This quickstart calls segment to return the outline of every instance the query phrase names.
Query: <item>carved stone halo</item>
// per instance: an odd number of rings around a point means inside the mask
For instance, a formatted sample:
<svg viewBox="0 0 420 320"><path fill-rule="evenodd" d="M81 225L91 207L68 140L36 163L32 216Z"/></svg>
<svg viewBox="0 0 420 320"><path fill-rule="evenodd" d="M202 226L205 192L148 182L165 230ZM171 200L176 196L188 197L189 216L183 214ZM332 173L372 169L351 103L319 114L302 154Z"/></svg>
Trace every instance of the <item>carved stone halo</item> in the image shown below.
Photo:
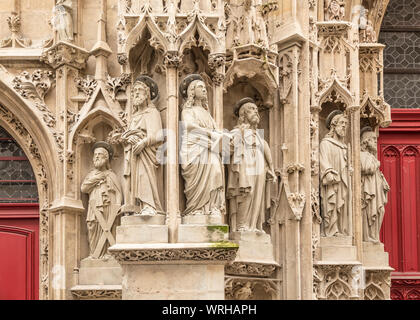
<svg viewBox="0 0 420 320"><path fill-rule="evenodd" d="M186 76L181 83L179 89L180 93L183 98L187 98L188 94L187 92L188 88L191 83L192 82L196 80L200 80L204 82L203 78L198 74L192 74L187 76Z"/></svg>
<svg viewBox="0 0 420 320"><path fill-rule="evenodd" d="M246 98L241 99L235 106L234 112L235 116L239 117L239 113L240 109L243 105L247 103L251 103L255 104L255 102L252 98L248 97L244 97Z"/></svg>
<svg viewBox="0 0 420 320"><path fill-rule="evenodd" d="M159 92L158 87L158 86L155 81L151 78L145 75L141 75L134 81L134 85L137 82L141 82L145 84L149 87L150 91L151 100L153 100L157 97Z"/></svg>
<svg viewBox="0 0 420 320"><path fill-rule="evenodd" d="M92 151L96 151L94 150L98 148L103 148L107 150L109 155L109 160L111 160L113 156L114 152L114 151L111 145L106 142L102 141L98 141L100 142L96 142L93 146Z"/></svg>
<svg viewBox="0 0 420 320"><path fill-rule="evenodd" d="M371 127L370 126L366 126L362 128L360 132L361 140L363 140L365 135L367 135L374 134L374 133Z"/></svg>
<svg viewBox="0 0 420 320"><path fill-rule="evenodd" d="M344 112L340 110L335 110L331 112L328 116L326 120L326 126L329 130L330 128L331 123L335 116L344 114Z"/></svg>

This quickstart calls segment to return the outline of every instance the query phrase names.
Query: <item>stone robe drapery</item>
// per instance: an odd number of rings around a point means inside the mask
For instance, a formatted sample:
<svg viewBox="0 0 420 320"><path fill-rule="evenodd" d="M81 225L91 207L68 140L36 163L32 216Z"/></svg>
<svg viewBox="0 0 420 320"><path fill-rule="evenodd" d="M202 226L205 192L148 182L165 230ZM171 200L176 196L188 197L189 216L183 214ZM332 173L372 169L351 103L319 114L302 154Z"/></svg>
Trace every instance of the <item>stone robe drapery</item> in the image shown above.
<svg viewBox="0 0 420 320"><path fill-rule="evenodd" d="M264 148L266 143L258 134L256 130L246 129L242 132L240 128L236 128L230 132L233 137L233 141L232 145L234 152L229 165L227 193L227 198L229 201L229 213L231 217L231 227L236 231L240 230L249 231L263 231L263 223L265 220L265 212L270 206L270 186L267 182L267 177L268 165L264 155Z"/></svg>
<svg viewBox="0 0 420 320"><path fill-rule="evenodd" d="M73 41L74 39L73 33L74 33L73 29L72 6L71 1L67 0L61 0L63 1L58 1L57 5L53 9L54 16L52 20L52 24L54 27L58 34L58 40L65 41Z"/></svg>
<svg viewBox="0 0 420 320"><path fill-rule="evenodd" d="M111 170L100 171L94 168L85 178L81 186L81 192L89 194L89 203L86 221L87 221L90 252L90 256L97 258L103 257L107 252L108 247L114 243L110 244L107 239L100 251L96 250L99 241L104 231L98 220L98 215L102 216L105 222L110 225L112 219L114 220L110 230L115 239L117 220L118 211L122 203L122 188L114 172ZM94 254L96 252L99 254Z"/></svg>
<svg viewBox="0 0 420 320"><path fill-rule="evenodd" d="M133 146L129 144L124 149L125 155L124 176L131 176L131 191L136 202L139 202L142 207L146 204L158 211L162 212L157 183L157 170L159 166L159 161L157 157L157 152L159 145L158 136L162 134L162 124L159 111L154 107L149 107L142 111L138 112L134 114L128 129L123 135L125 139L135 135L139 141L145 138L148 139L144 148L138 155L132 155Z"/></svg>
<svg viewBox="0 0 420 320"><path fill-rule="evenodd" d="M382 173L379 169L380 163L374 155L365 151L361 153L361 172L362 203L363 225L363 241L378 242L381 227L385 211L385 206L387 202L387 195L390 188Z"/></svg>
<svg viewBox="0 0 420 320"><path fill-rule="evenodd" d="M224 190L223 171L219 149L218 148L221 136L214 134L212 138L198 130L192 130L187 132L186 127L183 131L180 157L182 173L185 183L186 208L183 215L196 214L209 214L224 210ZM194 106L190 107L185 107L181 114L181 120L185 123L191 123L201 128L211 131L216 129L216 123L207 110L200 106Z"/></svg>
<svg viewBox="0 0 420 320"><path fill-rule="evenodd" d="M323 221L323 228L325 236L344 235L349 235L349 225L350 221L349 212L349 205L351 200L349 196L349 176L347 152L347 146L344 144L332 138L324 138L320 144L320 171L321 193ZM333 183L327 183L326 175L331 172L334 177Z"/></svg>

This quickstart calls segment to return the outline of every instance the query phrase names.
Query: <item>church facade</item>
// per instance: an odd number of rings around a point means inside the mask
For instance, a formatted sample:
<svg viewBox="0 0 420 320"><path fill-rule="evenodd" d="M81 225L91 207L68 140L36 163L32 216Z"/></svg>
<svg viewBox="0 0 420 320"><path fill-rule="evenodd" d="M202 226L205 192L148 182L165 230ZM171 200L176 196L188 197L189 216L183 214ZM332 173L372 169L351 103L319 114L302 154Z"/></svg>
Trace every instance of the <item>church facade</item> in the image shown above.
<svg viewBox="0 0 420 320"><path fill-rule="evenodd" d="M0 293L2 299L149 299L386 300L391 298L391 272L396 270L389 243L394 234L381 230L382 224L392 225L389 216L396 201L393 192L395 181L384 161L381 136L392 131L391 109L407 96L397 92L400 73L388 65L392 59L384 44L394 35L382 25L388 6L398 11L398 5L387 0L166 0L9 0L0 2L0 201L0 254L11 257L9 264L0 267L7 276ZM412 72L407 76L414 87L418 83ZM417 97L409 100L414 108Z"/></svg>

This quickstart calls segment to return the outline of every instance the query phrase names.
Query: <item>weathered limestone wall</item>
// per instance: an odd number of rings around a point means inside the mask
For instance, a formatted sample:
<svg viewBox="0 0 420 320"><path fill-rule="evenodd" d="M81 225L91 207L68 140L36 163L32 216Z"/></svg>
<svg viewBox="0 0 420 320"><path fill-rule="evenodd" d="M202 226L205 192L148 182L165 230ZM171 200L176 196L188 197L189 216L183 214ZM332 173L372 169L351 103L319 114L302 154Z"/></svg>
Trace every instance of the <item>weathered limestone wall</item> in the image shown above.
<svg viewBox="0 0 420 320"><path fill-rule="evenodd" d="M3 90L0 124L11 131L28 154L38 178L41 208L41 299L145 297L123 292L115 258L97 252L121 243L115 231L123 215L144 215L145 206L132 182L126 183L125 177L138 177L156 168L155 177L141 186L146 190L156 190L162 209L149 208L167 229L167 245L174 245L213 226L223 230L223 240L240 246L237 255L223 256L215 267L216 258L204 259L202 252L191 258L191 245L180 259L202 259L203 264L196 267L205 270L208 279L225 277L226 299L339 299L389 298L389 268L382 247L363 237L363 219L368 213L363 206L360 130L368 124L373 132L390 123L389 107L383 100L382 81L382 46L375 42L388 1L292 0L264 1L224 1L186 0L159 2L113 0L90 1L78 0L2 0L0 4L0 84ZM206 137L231 139L238 124L252 128L250 134L266 149L260 154L266 175L261 179L262 191L256 192L257 184L250 186L243 198L264 199L264 205L252 211L261 223L248 222L248 227L236 223L247 207L234 211L238 195L225 196L227 189L243 191L237 184L231 183L234 170L229 164L220 164L221 174L206 168L212 177L221 178L224 202L218 215L208 200L208 217L188 217L186 188L189 177L181 166L178 151L182 144L178 130L182 112L189 105L202 104L200 121L207 117ZM331 129L331 139L341 144L344 151L331 151L333 157L342 152L346 160L343 166L348 182L345 195L346 214L349 219L345 231L326 235L325 197L322 190L324 169L320 167L320 145ZM149 125L158 125L174 133L165 137L165 153L169 161L147 170L135 164L140 155L131 155L139 141L123 138L142 112L154 104L159 120L143 120ZM152 274L154 268L143 266L143 246L134 266L125 267L125 257L118 260L128 273L120 276L122 282L129 281L145 269ZM330 113L341 110L346 118L345 135L336 134L329 124L337 125ZM197 73L205 89L204 98L196 91L182 94L192 83L182 81ZM86 280L91 268L100 268L110 275L109 282L99 279L95 285ZM151 78L137 82L143 87L140 97L150 95L147 105L134 98L135 80L143 74ZM196 243L207 243L206 252L221 240L204 233ZM100 148L107 156L108 165L96 165L92 160ZM105 175L90 189L80 187L94 178L96 169ZM102 198L97 194L106 195L106 201L97 205L107 212L98 214L93 209ZM151 239L133 237L131 245L142 245ZM201 190L203 179L191 182L194 190ZM95 222L98 227L99 242L92 239ZM96 184L106 184L107 189L96 194ZM259 121L253 124L249 113L258 113ZM264 129L264 136L257 140L255 129ZM146 130L147 147L155 145ZM174 297L170 291L180 285L173 282L167 297ZM177 267L176 263L165 268L164 274ZM330 212L344 214L336 205ZM107 213L113 220L99 222ZM158 88L159 94L152 98L153 86ZM261 255L252 256L252 250L262 250ZM348 283L337 293L338 283ZM93 220L85 222L92 208ZM370 10L365 18L361 5ZM364 288L356 279L366 279ZM223 154L214 151L219 162ZM180 236L186 228L192 232ZM376 266L371 257L379 257ZM221 134L223 127L231 133ZM151 158L157 152L149 149ZM379 286L383 292L373 292ZM97 142L107 142L98 147Z"/></svg>

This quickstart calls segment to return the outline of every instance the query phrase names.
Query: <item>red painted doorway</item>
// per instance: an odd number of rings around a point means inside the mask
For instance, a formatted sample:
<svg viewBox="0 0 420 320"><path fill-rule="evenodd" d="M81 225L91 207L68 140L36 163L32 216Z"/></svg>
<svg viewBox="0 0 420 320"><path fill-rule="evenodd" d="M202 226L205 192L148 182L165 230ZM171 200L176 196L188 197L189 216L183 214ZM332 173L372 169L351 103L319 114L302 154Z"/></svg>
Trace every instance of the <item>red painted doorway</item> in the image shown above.
<svg viewBox="0 0 420 320"><path fill-rule="evenodd" d="M7 204L0 206L0 255L1 259L0 268L0 300L31 300L38 299L39 277L39 212L38 205L28 204Z"/></svg>
<svg viewBox="0 0 420 320"><path fill-rule="evenodd" d="M38 299L39 295L39 212L37 186L32 168L24 152L12 137L8 134L6 130L0 127L0 300L29 300Z"/></svg>
<svg viewBox="0 0 420 320"><path fill-rule="evenodd" d="M385 249L389 254L390 266L396 270L391 275L391 298L395 300L420 300L420 294L420 110L394 109L392 113L393 124L388 128L381 129L378 141L378 155L381 162L381 169L391 187L381 232L381 239L384 243Z"/></svg>

